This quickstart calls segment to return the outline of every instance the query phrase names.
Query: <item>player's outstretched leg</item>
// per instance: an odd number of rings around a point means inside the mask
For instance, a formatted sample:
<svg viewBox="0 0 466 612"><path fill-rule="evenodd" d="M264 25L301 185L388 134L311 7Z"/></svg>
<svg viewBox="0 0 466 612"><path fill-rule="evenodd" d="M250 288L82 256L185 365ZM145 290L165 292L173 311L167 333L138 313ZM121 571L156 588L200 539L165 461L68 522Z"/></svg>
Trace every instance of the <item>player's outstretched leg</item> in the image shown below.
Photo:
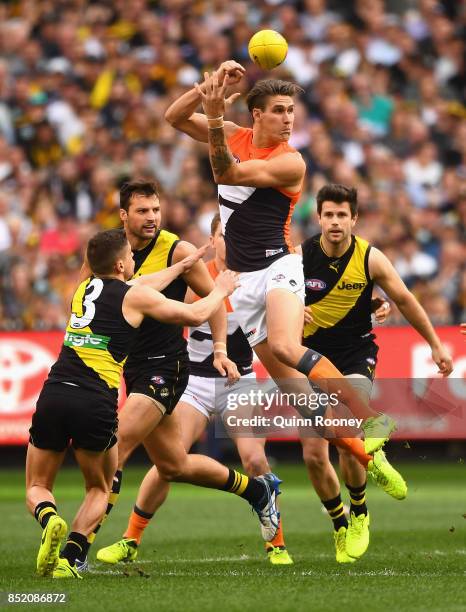
<svg viewBox="0 0 466 612"><path fill-rule="evenodd" d="M365 436L364 445L366 454L372 454L386 443L396 428L396 421L388 415L374 412L363 400L351 384L327 358L310 349L306 349L295 369L304 374L311 380L316 382L323 381L329 393L337 393L341 400L349 409L353 415L364 420L362 427Z"/></svg>
<svg viewBox="0 0 466 612"><path fill-rule="evenodd" d="M161 478L167 481L184 482L200 486L222 490L233 493L243 498L250 503L260 520L262 536L267 541L272 540L276 534L278 527L278 511L276 499L279 493L279 479L270 473L259 477L251 478L237 471L229 469L213 459L206 456L194 454L187 454L180 432L181 427L176 411L164 419L159 424L144 441L145 448L154 464L158 469Z"/></svg>
<svg viewBox="0 0 466 612"><path fill-rule="evenodd" d="M237 494L247 500L259 518L262 536L265 541L269 542L275 538L279 529L280 517L277 506L277 498L280 493L279 486L281 482L274 474L270 473L254 478L250 478L234 470L229 470L228 480L222 490ZM112 545L99 549L96 556L99 561L111 564L134 561L137 556L137 548L141 540L143 532L154 514L142 511L136 504L130 517L128 527L122 539Z"/></svg>

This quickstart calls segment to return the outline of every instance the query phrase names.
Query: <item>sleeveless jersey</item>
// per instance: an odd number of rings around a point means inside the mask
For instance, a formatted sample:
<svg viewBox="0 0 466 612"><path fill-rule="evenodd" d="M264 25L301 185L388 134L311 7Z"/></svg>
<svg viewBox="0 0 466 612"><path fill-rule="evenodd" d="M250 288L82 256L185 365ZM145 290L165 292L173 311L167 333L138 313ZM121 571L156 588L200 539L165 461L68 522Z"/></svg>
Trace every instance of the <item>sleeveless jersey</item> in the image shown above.
<svg viewBox="0 0 466 612"><path fill-rule="evenodd" d="M47 382L63 382L70 383L89 390L107 393L113 400L117 398L122 369L132 342L136 336L138 330L130 325L122 315L122 302L127 292L131 287L122 281L117 279L90 277L80 284L72 299L72 313L66 329L63 345L57 361L51 368Z"/></svg>
<svg viewBox="0 0 466 612"><path fill-rule="evenodd" d="M326 354L329 350L341 348L346 349L350 346L357 348L358 341L363 342L372 339L371 306L373 283L369 275L368 260L370 249L368 242L356 236L352 236L351 244L347 251L339 258L328 257L323 250L321 244L321 235L319 234L305 241L302 246L306 294L305 304L312 306L313 322L304 325L304 345Z"/></svg>
<svg viewBox="0 0 466 612"><path fill-rule="evenodd" d="M125 365L125 370L135 367L141 367L141 361L175 356L186 352L186 342L183 336L183 328L178 325L163 323L149 317L145 317L140 327ZM163 270L172 265L172 258L173 252L179 240L176 235L164 230L159 230L157 234L145 248L138 251L133 252L135 263L135 270L133 278ZM161 292L168 298L183 302L185 297L187 286L182 278L177 278Z"/></svg>
<svg viewBox="0 0 466 612"><path fill-rule="evenodd" d="M211 331L207 322L198 327L188 328L188 350L190 362L190 374L210 378L214 378L221 377L218 371L214 368L213 363L214 356L213 351L213 345ZM228 299L226 299L227 317L227 347L228 357L235 362L241 375L251 373L253 369L252 364L253 356L252 351ZM207 263L208 270L214 280L218 274L214 259Z"/></svg>
<svg viewBox="0 0 466 612"><path fill-rule="evenodd" d="M226 260L228 268L240 272L254 271L269 267L274 261L294 251L289 235L289 228L294 207L301 193L291 193L281 189L223 185L219 184L218 191L220 213L226 248ZM286 152L297 151L285 143L267 148L256 148L252 143L253 131L248 128L241 128L227 141L230 149L237 162L243 162L252 159L268 159Z"/></svg>

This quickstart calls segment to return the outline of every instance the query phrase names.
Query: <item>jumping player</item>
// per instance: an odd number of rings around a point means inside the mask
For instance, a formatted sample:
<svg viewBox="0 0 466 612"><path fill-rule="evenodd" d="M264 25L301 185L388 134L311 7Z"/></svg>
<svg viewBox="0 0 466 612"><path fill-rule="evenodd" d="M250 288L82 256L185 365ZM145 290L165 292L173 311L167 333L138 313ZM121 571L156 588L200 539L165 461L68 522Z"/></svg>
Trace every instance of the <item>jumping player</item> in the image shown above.
<svg viewBox="0 0 466 612"><path fill-rule="evenodd" d="M305 171L304 160L288 143L294 120L294 97L301 89L292 83L271 79L258 82L247 95L247 103L253 119L252 130L224 120L226 87L241 80L244 70L236 61L225 62L213 75L205 74L205 80L175 101L166 112L166 118L176 128L209 145L210 158L215 180L218 184L220 211L225 239L227 265L240 273L241 287L232 303L250 344L274 380L283 388L286 381L301 382L307 378L317 382L324 380L329 391L337 393L354 415L364 420L365 440L337 437L332 442L347 449L362 459L383 445L396 425L391 418L373 413L327 358L301 344L304 309L304 282L301 259L294 251L289 239L289 225L294 206L299 197ZM195 112L201 101L206 115ZM378 455L374 460L382 461Z"/></svg>

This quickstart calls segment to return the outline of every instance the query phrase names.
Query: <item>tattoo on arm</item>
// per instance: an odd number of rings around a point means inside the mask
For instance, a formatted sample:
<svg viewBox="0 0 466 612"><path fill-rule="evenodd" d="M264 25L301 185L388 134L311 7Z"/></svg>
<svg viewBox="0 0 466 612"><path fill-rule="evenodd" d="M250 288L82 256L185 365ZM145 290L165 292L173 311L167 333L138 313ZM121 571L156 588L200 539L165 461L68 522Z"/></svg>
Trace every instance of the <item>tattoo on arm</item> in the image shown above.
<svg viewBox="0 0 466 612"><path fill-rule="evenodd" d="M227 145L223 128L217 129L209 129L209 153L211 164L215 179L219 178L226 173L229 168L234 164L234 159Z"/></svg>

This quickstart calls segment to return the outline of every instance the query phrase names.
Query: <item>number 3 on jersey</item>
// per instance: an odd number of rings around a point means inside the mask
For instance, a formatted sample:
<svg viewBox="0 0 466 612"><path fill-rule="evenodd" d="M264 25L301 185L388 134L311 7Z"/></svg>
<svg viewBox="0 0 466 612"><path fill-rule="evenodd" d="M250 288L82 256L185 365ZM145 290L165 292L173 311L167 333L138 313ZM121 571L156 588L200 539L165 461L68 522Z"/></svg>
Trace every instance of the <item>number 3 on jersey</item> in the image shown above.
<svg viewBox="0 0 466 612"><path fill-rule="evenodd" d="M103 289L104 285L103 281L99 278L95 278L89 282L89 283L85 290L84 297L82 304L82 316L78 316L73 312L70 319L70 326L74 329L81 329L89 325L95 316L95 310L96 310L94 302L100 295Z"/></svg>

